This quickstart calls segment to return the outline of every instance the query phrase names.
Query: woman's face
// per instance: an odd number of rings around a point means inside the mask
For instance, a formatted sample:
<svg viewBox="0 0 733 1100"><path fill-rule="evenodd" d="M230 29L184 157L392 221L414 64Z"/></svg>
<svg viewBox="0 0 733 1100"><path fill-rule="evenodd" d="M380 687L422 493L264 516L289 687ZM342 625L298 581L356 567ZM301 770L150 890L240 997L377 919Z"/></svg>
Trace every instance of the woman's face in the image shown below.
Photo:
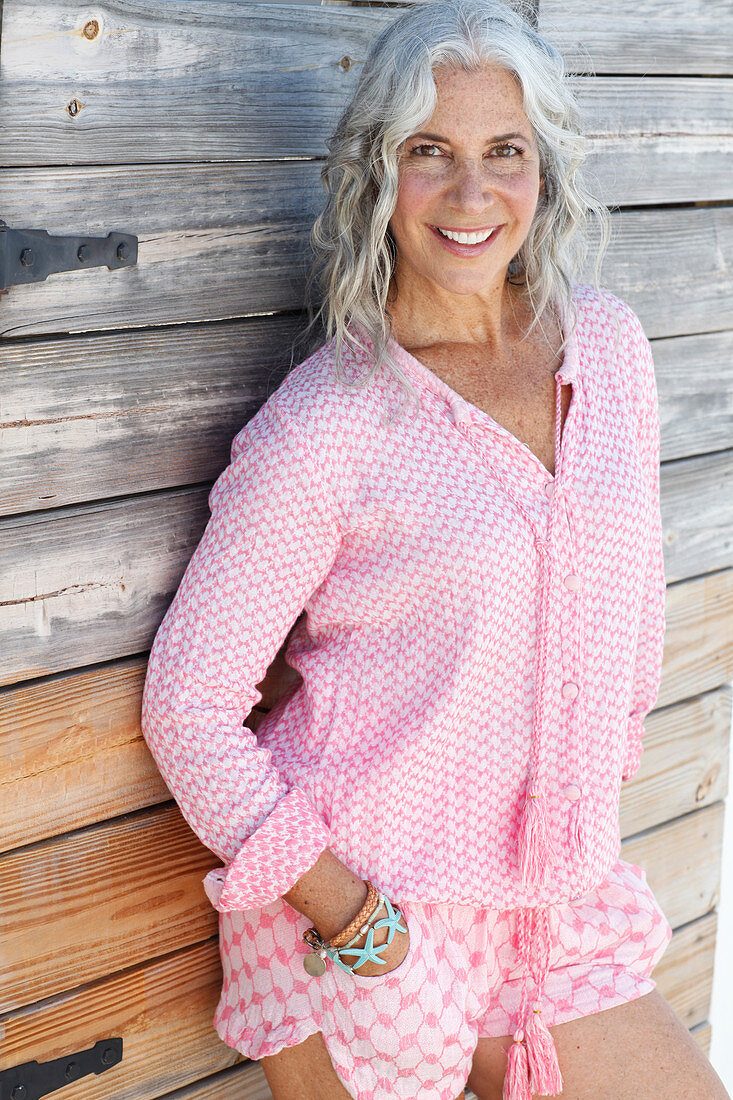
<svg viewBox="0 0 733 1100"><path fill-rule="evenodd" d="M541 187L539 153L533 130L523 109L521 87L514 75L493 62L475 75L458 70L436 68L437 105L428 125L402 145L397 204L389 224L396 242L398 287L415 280L429 294L432 284L459 295L479 294L504 284L508 266L525 239L533 219ZM446 238L439 230L478 232L482 238L491 229L491 235L482 243L459 243Z"/></svg>

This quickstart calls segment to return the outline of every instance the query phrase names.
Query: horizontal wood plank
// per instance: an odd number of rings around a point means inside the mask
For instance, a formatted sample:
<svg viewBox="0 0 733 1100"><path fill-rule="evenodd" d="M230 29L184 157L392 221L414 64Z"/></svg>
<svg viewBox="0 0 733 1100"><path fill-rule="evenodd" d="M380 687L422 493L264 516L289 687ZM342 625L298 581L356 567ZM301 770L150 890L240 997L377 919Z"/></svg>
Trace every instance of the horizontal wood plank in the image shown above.
<svg viewBox="0 0 733 1100"><path fill-rule="evenodd" d="M661 435L661 457L663 461L730 448L733 444L733 331L724 331L652 340L652 348L658 392Z"/></svg>
<svg viewBox="0 0 733 1100"><path fill-rule="evenodd" d="M664 656L659 692L655 707L661 707L730 682L733 678L733 570L727 570L668 586L666 590Z"/></svg>
<svg viewBox="0 0 733 1100"><path fill-rule="evenodd" d="M308 233L323 204L319 162L295 160L282 163L261 161L238 164L40 168L32 170L9 169L0 175L0 208L9 226L27 227L29 210L33 211L33 223L53 234L80 233L77 195L84 193L84 233L103 236L113 229L139 236L138 264L114 271L102 268L54 274L42 282L12 287L3 295L0 334L8 338L58 332L77 332L231 318L302 307L309 252ZM601 271L602 282L637 310L649 338L733 329L733 206L701 206L684 209L624 210L612 214L612 240ZM585 282L594 276L590 260L578 278Z"/></svg>
<svg viewBox="0 0 733 1100"><path fill-rule="evenodd" d="M276 388L290 365L289 343L306 323L286 315L235 322L140 332L126 332L4 346L1 351L3 384L0 471L3 489L0 513L9 514L213 480L227 464L232 438Z"/></svg>
<svg viewBox="0 0 733 1100"><path fill-rule="evenodd" d="M733 70L733 60L727 45L730 36L729 23L733 18L730 7L725 5L690 5L689 0L645 0L643 6L633 0L604 0L590 5L583 0L539 0L539 30L563 55L570 72L619 73L730 74ZM323 3L349 4L357 7L368 6L372 0L322 0ZM405 0L378 0L396 8L405 6ZM431 0L412 0L419 3Z"/></svg>
<svg viewBox="0 0 733 1100"><path fill-rule="evenodd" d="M123 1059L119 1064L98 1075L88 1075L73 1083L74 1100L151 1100L243 1060L242 1056L221 1041L211 1023L221 989L221 965L216 937L195 946L48 999L28 1010L19 1010L0 1019L0 1070L31 1060L46 1061L89 1047L101 1039L120 1035L123 1040Z"/></svg>
<svg viewBox="0 0 733 1100"><path fill-rule="evenodd" d="M0 682L6 684L141 652L149 646L208 519L207 488L188 488L87 505L79 505L0 520L0 639L4 657ZM733 494L720 489L733 481L733 450L667 464L662 468L662 514L665 530L665 568L668 582L733 564Z"/></svg>
<svg viewBox="0 0 733 1100"><path fill-rule="evenodd" d="M669 923L675 928L709 912L717 906L719 899L724 810L724 802L716 802L709 806L623 840L621 846L621 859L644 868L650 886Z"/></svg>
<svg viewBox="0 0 733 1100"><path fill-rule="evenodd" d="M705 1022L710 1010L718 919L716 910L676 929L668 947L652 974L662 995L671 1003L688 1028L699 1027Z"/></svg>
<svg viewBox="0 0 733 1100"><path fill-rule="evenodd" d="M81 973L88 982L205 939L217 930L217 913L210 905L201 884L204 876L221 862L195 836L173 803L100 824L0 856L0 888L7 910L3 933L0 1011L7 1011L75 987ZM644 867L651 887L673 928L693 921L714 907L719 889L723 804L718 802L622 841L621 858Z"/></svg>
<svg viewBox="0 0 733 1100"><path fill-rule="evenodd" d="M5 647L0 682L11 683L57 671L138 653L148 648L209 518L206 489L191 489L136 497L132 511L129 499L59 510L49 525L47 512L0 521L0 632Z"/></svg>
<svg viewBox="0 0 733 1100"><path fill-rule="evenodd" d="M4 907L0 1012L76 987L82 974L85 983L200 941L216 933L219 919L202 888L203 877L221 861L193 835L176 805L167 805L84 829L61 838L26 847L0 857L0 889Z"/></svg>
<svg viewBox="0 0 733 1100"><path fill-rule="evenodd" d="M166 1094L165 1100L232 1100L235 1096L237 1100L272 1100L272 1095L261 1066L258 1062L244 1061L226 1070L203 1079L193 1084Z"/></svg>
<svg viewBox="0 0 733 1100"><path fill-rule="evenodd" d="M688 0L646 0L642 5L636 0L603 0L590 4L583 0L540 0L539 29L563 54L569 71L577 72L614 73L733 74L733 58L728 46L733 12L729 5L695 4L693 8Z"/></svg>
<svg viewBox="0 0 733 1100"><path fill-rule="evenodd" d="M652 712L646 717L641 764L633 779L622 785L620 811L621 836L625 837L724 798L728 791L732 687L727 685L719 689Z"/></svg>
<svg viewBox="0 0 733 1100"><path fill-rule="evenodd" d="M3 486L0 514L10 514L211 480L226 466L232 438L281 382L291 365L291 343L306 324L304 317L279 315L232 322L49 340L43 339L6 344L0 353L3 386L2 401L0 476ZM653 350L659 395L662 461L699 455L733 446L733 331L653 340ZM717 478L712 472L713 489L719 498ZM293 349L293 362L304 358Z"/></svg>
<svg viewBox="0 0 733 1100"><path fill-rule="evenodd" d="M0 852L170 800L169 792L141 735L139 711L147 661L133 658L104 667L56 677L0 693Z"/></svg>
<svg viewBox="0 0 733 1100"><path fill-rule="evenodd" d="M126 0L126 4L95 13L96 29L85 10L71 10L60 0L7 0L4 11L1 61L5 93L15 107L0 120L4 165L226 160L248 157L325 156L327 138L356 87L373 38L399 14L387 8L247 4L233 0L208 0L206 14L189 0L167 3L154 20L144 0ZM654 76L656 64L638 64L627 64L635 51L619 51L615 74L642 71L643 77L574 76L571 81L591 131L632 137L638 132L661 136L663 140L611 142L607 149L593 146L590 159L601 168L602 186L617 185L616 203L730 197L731 88L721 79L694 80L666 60L661 72L678 74L672 79ZM591 22L597 34L602 24L586 10L581 18L555 20L553 38L566 49L570 71L600 73L592 55L579 50L583 26ZM722 40L727 19L721 12L707 44L713 60L705 74L715 73L711 42ZM633 22L645 24L643 37L647 59L648 12L644 9ZM544 27L549 30L557 13L543 11ZM40 66L45 74L42 87L32 77ZM623 25L614 14L615 34L623 36ZM658 30L672 27L674 20L658 20ZM692 176L689 162L706 171ZM195 81L190 75L195 58Z"/></svg>
<svg viewBox="0 0 733 1100"><path fill-rule="evenodd" d="M668 584L692 576L733 566L733 447L725 451L664 464L661 474L661 508L664 537L665 576Z"/></svg>

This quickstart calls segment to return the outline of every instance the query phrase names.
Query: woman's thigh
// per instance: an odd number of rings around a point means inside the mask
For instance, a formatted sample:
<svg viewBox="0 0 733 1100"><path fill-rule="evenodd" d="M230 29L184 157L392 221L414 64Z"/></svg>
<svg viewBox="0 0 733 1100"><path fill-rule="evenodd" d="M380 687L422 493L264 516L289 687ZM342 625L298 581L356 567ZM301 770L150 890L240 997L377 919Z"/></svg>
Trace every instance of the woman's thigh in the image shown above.
<svg viewBox="0 0 733 1100"><path fill-rule="evenodd" d="M554 1040L563 1080L562 1097L566 1100L731 1100L704 1053L664 997L656 990L624 1004L549 1028ZM500 1100L511 1037L479 1039L468 1084L481 1100Z"/></svg>
<svg viewBox="0 0 733 1100"><path fill-rule="evenodd" d="M264 1072L274 1100L351 1100L351 1095L346 1090L335 1072L322 1035L319 1031L297 1045L283 1049L278 1054L261 1058L260 1063ZM462 1096L456 1100L463 1100Z"/></svg>

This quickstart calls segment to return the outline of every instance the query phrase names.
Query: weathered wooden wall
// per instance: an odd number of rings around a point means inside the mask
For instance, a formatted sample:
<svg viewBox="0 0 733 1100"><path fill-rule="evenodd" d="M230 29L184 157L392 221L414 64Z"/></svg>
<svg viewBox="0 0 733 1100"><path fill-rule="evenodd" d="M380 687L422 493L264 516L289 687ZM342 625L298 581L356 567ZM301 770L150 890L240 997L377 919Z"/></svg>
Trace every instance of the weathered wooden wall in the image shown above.
<svg viewBox="0 0 733 1100"><path fill-rule="evenodd" d="M3 0L0 64L0 215L8 224L63 233L132 232L140 237L138 266L113 273L101 268L10 289L0 300L0 464L0 876L4 928L0 942L0 1068L67 1055L113 1034L125 1038L122 1064L73 1085L75 1099L268 1097L261 1071L220 1042L211 1024L220 984L216 920L200 881L218 861L193 835L170 798L140 735L139 704L147 649L205 523L207 489L226 463L230 439L284 377L287 342L300 326L307 231L322 198L318 176L330 127L354 86L371 37L394 16L398 5L250 3L234 0L173 0L162 7L139 0L105 0L81 9L63 0ZM604 283L636 309L653 344L662 418L662 487L668 622L660 697L649 719L642 767L622 796L623 857L642 864L675 933L655 976L664 993L707 1049L733 677L733 99L730 6L647 0L540 0L539 27L566 53L592 140L592 161L603 197L613 209L614 240L604 267ZM277 658L263 688L263 707L271 705L291 671Z"/></svg>

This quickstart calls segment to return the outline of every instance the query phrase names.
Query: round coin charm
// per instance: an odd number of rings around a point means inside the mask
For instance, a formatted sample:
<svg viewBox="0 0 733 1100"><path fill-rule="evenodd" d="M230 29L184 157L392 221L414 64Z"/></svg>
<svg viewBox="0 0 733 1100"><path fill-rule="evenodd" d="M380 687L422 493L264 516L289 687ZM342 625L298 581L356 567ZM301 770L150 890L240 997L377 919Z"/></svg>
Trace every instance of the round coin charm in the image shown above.
<svg viewBox="0 0 733 1100"><path fill-rule="evenodd" d="M320 977L325 973L326 967L324 959L316 953L310 953L304 957L303 962L304 967L307 973L314 977Z"/></svg>

